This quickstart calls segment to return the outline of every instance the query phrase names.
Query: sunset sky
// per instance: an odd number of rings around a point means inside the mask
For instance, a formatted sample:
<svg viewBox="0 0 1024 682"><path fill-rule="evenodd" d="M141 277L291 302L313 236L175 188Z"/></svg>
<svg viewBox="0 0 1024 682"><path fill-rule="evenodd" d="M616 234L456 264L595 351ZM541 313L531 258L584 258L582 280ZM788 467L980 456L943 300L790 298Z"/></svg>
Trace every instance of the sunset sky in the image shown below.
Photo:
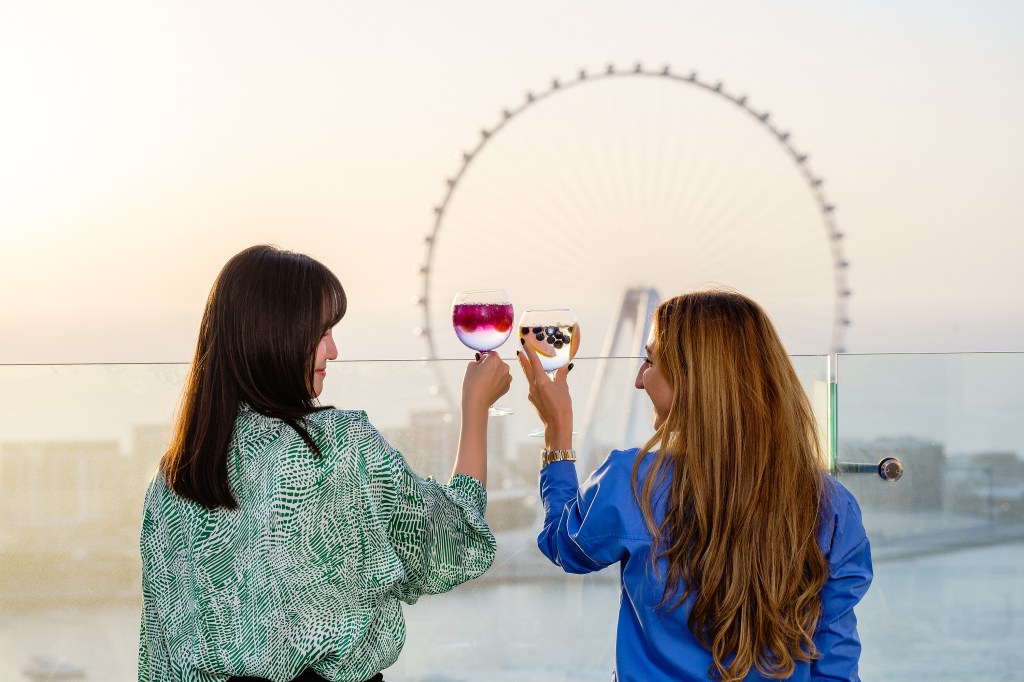
<svg viewBox="0 0 1024 682"><path fill-rule="evenodd" d="M188 361L205 295L223 261L245 246L264 241L312 254L336 271L350 294L350 314L336 333L343 358L416 358L426 351L410 330L422 323L411 299L420 293L425 234L461 153L525 95L586 69L640 62L723 81L730 92L747 93L804 148L835 206L853 292L846 348L853 352L1024 351L1024 232L1018 196L1024 165L1024 6L1012 2L942 3L676 2L300 2L4 2L0 3L0 314L0 363ZM543 243L544 235L498 222L479 233L477 260L501 263L499 285L514 290L517 278L532 276L529 256L515 255L522 268L503 261L508 244ZM650 243L640 235L614 247L624 263L685 249L695 237L682 231ZM552 248L568 279L607 276L579 269L573 245L590 238L581 233ZM659 276L659 289L668 296L688 282ZM580 354L595 355L603 329L595 329ZM747 149L725 147L727 154L742 159Z"/></svg>

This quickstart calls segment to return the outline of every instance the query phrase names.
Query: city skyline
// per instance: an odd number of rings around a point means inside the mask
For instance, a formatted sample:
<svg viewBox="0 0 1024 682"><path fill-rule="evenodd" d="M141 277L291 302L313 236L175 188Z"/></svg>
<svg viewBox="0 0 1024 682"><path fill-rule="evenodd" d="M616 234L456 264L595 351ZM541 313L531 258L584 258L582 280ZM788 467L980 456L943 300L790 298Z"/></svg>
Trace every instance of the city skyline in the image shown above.
<svg viewBox="0 0 1024 682"><path fill-rule="evenodd" d="M840 441L911 437L942 445L949 456L1008 450L1024 456L1024 436L1019 427L1019 415L1024 412L1024 393L1014 378L1024 375L1024 353L998 354L841 356L838 375L838 433ZM0 366L0 441L27 443L48 439L115 440L127 449L139 424L172 424L187 367L186 363L163 365ZM381 431L409 426L411 414L449 410L440 385L456 390L465 365L465 361L405 362L338 362L329 364L322 400L341 409L363 409ZM626 412L637 361L629 359L612 360L604 376L602 394L611 400L606 406L616 416ZM580 429L599 362L580 358L570 381ZM523 433L509 431L509 449L536 423L533 410L514 372L512 389L501 401L515 411ZM825 391L826 358L794 358L799 376L813 402ZM642 430L648 423L649 402L641 396L636 421ZM616 447L623 446L621 434L610 433ZM823 406L816 405L819 420L826 420ZM637 445L646 438L643 432L633 435Z"/></svg>

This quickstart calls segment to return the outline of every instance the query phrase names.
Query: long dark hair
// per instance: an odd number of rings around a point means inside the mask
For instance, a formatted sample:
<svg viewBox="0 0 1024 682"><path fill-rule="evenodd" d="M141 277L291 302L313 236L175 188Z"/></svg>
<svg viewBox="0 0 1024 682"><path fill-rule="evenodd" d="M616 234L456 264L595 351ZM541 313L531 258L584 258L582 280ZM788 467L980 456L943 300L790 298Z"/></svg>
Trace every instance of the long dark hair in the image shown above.
<svg viewBox="0 0 1024 682"><path fill-rule="evenodd" d="M637 478L640 457L633 471L643 514L655 540L655 555L666 558L667 572L662 607L674 610L693 597L688 622L691 632L713 655L711 678L731 682L744 679L752 667L769 678L788 678L797 664L821 656L812 639L822 611L820 593L828 577L828 565L815 538L825 494L825 469L812 410L789 358L767 314L755 302L733 291L703 291L679 296L662 304L654 314L654 359L674 390L669 413L642 451L655 453L652 471L641 485ZM667 483L667 512L659 523L655 514L656 493Z"/></svg>
<svg viewBox="0 0 1024 682"><path fill-rule="evenodd" d="M211 509L219 507L234 509L238 505L228 480L227 461L236 417L241 403L264 415L280 419L296 430L317 455L321 453L303 424L305 416L320 409L313 388L315 353L320 340L345 314L348 300L338 278L322 264L308 256L262 244L245 249L230 259L219 273L206 302L195 353L186 382L171 443L159 466L169 486L179 495Z"/></svg>

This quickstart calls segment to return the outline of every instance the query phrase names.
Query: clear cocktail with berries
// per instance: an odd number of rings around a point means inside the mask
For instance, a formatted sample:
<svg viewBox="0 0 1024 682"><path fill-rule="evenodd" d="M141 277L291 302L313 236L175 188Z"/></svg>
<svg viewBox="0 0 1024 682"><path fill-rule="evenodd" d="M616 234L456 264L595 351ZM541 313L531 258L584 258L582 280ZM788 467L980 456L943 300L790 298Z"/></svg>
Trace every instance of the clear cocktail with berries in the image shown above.
<svg viewBox="0 0 1024 682"><path fill-rule="evenodd" d="M537 353L544 369L550 374L567 365L575 355L579 346L579 325L575 313L569 309L525 311L519 323L519 334L526 344L530 344Z"/></svg>
<svg viewBox="0 0 1024 682"><path fill-rule="evenodd" d="M536 351L542 366L553 381L557 370L569 364L576 354L580 341L580 331L576 313L570 309L552 309L550 310L529 310L524 312L519 322L518 332L524 346L529 345ZM527 434L532 437L543 437L544 433L543 429L536 429Z"/></svg>

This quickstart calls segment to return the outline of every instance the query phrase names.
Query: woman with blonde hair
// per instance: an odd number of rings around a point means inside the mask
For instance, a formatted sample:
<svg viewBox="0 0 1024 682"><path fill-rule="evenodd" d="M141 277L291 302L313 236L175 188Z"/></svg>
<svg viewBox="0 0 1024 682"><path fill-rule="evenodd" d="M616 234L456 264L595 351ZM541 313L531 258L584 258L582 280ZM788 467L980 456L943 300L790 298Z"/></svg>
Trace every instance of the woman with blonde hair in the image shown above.
<svg viewBox="0 0 1024 682"><path fill-rule="evenodd" d="M872 576L870 549L856 499L826 472L811 408L776 331L765 312L754 301L731 291L702 291L678 296L657 307L644 360L634 384L647 393L654 407L654 435L643 447L613 452L582 486L578 484L571 445L572 409L564 368L550 381L528 343L518 357L529 382L529 396L546 428L540 484L546 515L538 543L544 555L569 573L589 573L618 562L621 570L621 603L617 633L616 674L619 682L649 682L691 680L858 680L859 639L853 609L868 589Z"/></svg>

